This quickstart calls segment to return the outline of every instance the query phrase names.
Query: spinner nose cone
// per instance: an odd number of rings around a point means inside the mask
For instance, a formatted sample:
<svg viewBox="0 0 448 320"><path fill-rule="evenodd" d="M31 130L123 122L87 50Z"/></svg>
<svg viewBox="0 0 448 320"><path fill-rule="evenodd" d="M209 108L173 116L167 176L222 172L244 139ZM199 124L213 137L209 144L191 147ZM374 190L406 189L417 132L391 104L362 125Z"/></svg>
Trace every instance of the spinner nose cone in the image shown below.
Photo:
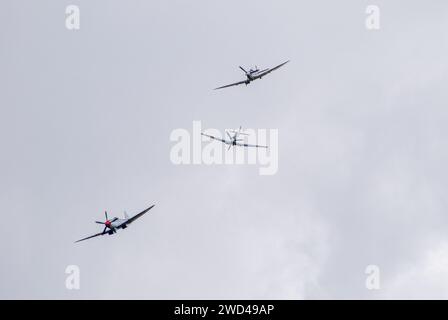
<svg viewBox="0 0 448 320"><path fill-rule="evenodd" d="M111 223L111 221L107 220L105 223L106 226L109 227L110 227Z"/></svg>

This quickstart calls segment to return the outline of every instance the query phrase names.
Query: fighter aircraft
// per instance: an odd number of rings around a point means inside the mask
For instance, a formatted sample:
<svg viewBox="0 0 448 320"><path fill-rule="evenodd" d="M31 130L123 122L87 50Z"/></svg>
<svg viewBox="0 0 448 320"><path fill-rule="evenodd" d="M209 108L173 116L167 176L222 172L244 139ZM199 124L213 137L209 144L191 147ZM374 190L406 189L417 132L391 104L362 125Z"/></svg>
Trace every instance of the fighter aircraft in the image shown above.
<svg viewBox="0 0 448 320"><path fill-rule="evenodd" d="M212 139L217 140L229 145L228 150L233 146L254 147L259 148L268 148L267 146L255 145L242 143L239 141L243 141L245 139L239 139L238 136L241 135L248 135L247 133L241 132L242 128L240 125L239 130L232 130L226 131L226 133L230 140L227 140L209 135L204 133L201 133L201 135L206 136ZM233 135L232 136L229 132L233 133Z"/></svg>
<svg viewBox="0 0 448 320"><path fill-rule="evenodd" d="M107 234L111 235L115 233L120 229L125 229L130 224L134 221L139 218L155 206L156 205L152 205L152 206L137 214L132 217L129 217L126 212L124 214L126 218L122 219L115 217L109 221L108 215L106 210L105 215L106 221L104 222L98 221L94 221L98 224L104 225L104 228L102 232L93 235L76 241L75 243L99 236Z"/></svg>
<svg viewBox="0 0 448 320"><path fill-rule="evenodd" d="M289 62L289 60L275 67L261 70L257 67L255 65L255 69L251 69L247 72L243 67L239 66L240 69L244 72L246 76L246 80L241 81L227 85L216 88L214 90L235 86L242 84L246 84L246 86L251 82L255 80L260 79L271 72L281 67L287 63Z"/></svg>

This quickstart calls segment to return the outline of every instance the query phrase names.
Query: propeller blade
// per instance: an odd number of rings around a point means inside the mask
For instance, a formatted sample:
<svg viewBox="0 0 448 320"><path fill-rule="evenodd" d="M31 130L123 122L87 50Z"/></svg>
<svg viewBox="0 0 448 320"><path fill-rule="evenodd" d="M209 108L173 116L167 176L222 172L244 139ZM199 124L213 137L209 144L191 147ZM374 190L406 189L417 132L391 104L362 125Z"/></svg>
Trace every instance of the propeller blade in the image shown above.
<svg viewBox="0 0 448 320"><path fill-rule="evenodd" d="M232 140L232 138L228 131L226 131L227 134L230 139Z"/></svg>
<svg viewBox="0 0 448 320"><path fill-rule="evenodd" d="M247 74L248 73L243 67L239 66L240 69Z"/></svg>
<svg viewBox="0 0 448 320"><path fill-rule="evenodd" d="M105 226L102 233L105 233L107 229L107 226Z"/></svg>
<svg viewBox="0 0 448 320"><path fill-rule="evenodd" d="M108 219L109 221L107 211L105 211L105 215L107 221Z"/></svg>
<svg viewBox="0 0 448 320"><path fill-rule="evenodd" d="M233 145L229 145L228 150L227 148L228 152L232 146Z"/></svg>
<svg viewBox="0 0 448 320"><path fill-rule="evenodd" d="M98 224L104 224L102 225L106 224L104 222L96 221L94 222Z"/></svg>

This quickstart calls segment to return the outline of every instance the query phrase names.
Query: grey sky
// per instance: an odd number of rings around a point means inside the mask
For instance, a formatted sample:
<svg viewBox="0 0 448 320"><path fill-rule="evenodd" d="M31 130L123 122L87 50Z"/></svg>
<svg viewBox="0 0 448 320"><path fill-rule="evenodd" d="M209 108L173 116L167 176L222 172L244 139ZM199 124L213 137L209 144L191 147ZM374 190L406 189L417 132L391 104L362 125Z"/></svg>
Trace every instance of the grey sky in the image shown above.
<svg viewBox="0 0 448 320"><path fill-rule="evenodd" d="M0 298L127 298L289 298L448 298L448 246L446 208L447 157L448 4L445 0L421 1L188 1L42 1L3 0L0 12L0 146L0 199L4 225L0 234ZM259 176L255 166L174 166L170 161L170 132L177 128L192 129L192 120L201 120L204 127L223 129L238 126L279 129L279 172L273 176ZM92 221L101 219L106 208L112 216L138 212L155 202L153 212L117 235L74 245L73 241L101 230ZM238 65L270 67L291 58L290 64L249 86L213 91L214 87L242 78ZM364 26L366 5L375 4L381 8L381 30L368 32ZM81 30L72 32L65 28L65 7L71 3L81 7ZM366 290L364 268L372 263L381 269L381 291ZM81 290L65 289L65 268L72 263L81 268Z"/></svg>

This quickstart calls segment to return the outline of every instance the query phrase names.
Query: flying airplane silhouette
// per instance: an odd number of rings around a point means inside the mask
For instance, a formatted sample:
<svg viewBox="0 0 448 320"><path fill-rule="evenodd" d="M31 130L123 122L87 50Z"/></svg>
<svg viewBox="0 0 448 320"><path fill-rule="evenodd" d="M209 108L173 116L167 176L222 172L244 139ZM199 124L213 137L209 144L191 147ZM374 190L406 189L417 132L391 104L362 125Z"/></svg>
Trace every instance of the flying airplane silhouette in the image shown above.
<svg viewBox="0 0 448 320"><path fill-rule="evenodd" d="M248 135L247 133L241 132L242 128L241 125L238 130L232 130L226 131L226 133L230 140L227 140L203 133L201 133L201 135L206 136L210 138L215 140L220 141L228 145L229 145L228 150L233 146L251 147L262 148L268 148L267 146L255 145L243 143L239 142L245 140L237 138L241 135ZM233 133L233 135L232 136L229 132Z"/></svg>
<svg viewBox="0 0 448 320"><path fill-rule="evenodd" d="M76 241L75 243L89 239L107 234L111 235L117 232L117 230L127 228L127 226L142 216L156 205L153 205L148 208L132 217L128 217L127 212L124 213L125 217L126 218L122 219L115 217L109 221L108 215L106 210L105 215L106 221L104 222L98 221L94 221L98 224L104 225L104 228L102 232L93 235Z"/></svg>
<svg viewBox="0 0 448 320"><path fill-rule="evenodd" d="M246 84L246 86L251 82L255 80L260 79L266 75L288 63L290 60L287 61L275 67L261 70L257 67L255 65L255 69L251 69L247 72L243 67L239 66L240 69L244 72L245 72L246 78L245 80L222 86L214 89L214 90L226 88L233 86L236 86L242 84Z"/></svg>

